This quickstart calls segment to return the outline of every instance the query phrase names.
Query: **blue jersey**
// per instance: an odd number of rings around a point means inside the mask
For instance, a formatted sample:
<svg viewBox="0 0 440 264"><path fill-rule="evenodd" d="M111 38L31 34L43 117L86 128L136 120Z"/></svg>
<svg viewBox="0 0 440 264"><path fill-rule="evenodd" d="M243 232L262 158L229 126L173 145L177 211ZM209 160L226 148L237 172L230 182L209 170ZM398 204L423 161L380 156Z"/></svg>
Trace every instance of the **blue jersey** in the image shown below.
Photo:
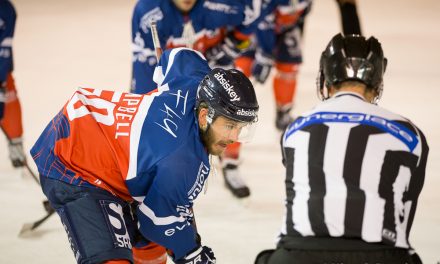
<svg viewBox="0 0 440 264"><path fill-rule="evenodd" d="M221 0L197 1L194 6L188 14L182 14L170 0L140 0L136 4L132 18L132 35L133 69L132 90L136 93L146 93L157 87L152 78L156 61L154 48L150 28L150 22L154 19L157 23L158 33L162 48L184 47L191 47L203 53L209 48L218 43L223 36L221 29L228 26L237 26L241 24L245 17L245 0Z"/></svg>
<svg viewBox="0 0 440 264"><path fill-rule="evenodd" d="M165 51L155 71L155 79L159 86L158 90L148 95L143 95L84 88L79 89L50 123L32 148L31 153L41 175L77 185L93 185L104 189L126 200L135 200L139 202L138 213L139 227L141 232L146 238L172 250L177 260L197 246L195 228L191 225L193 216L192 211L193 201L201 191L208 176L210 169L208 154L199 136L199 128L195 113L196 94L199 82L211 70L202 54L185 48L179 48Z"/></svg>
<svg viewBox="0 0 440 264"><path fill-rule="evenodd" d="M12 60L12 41L14 33L16 18L16 13L14 8L11 2L4 0L0 0L0 83L6 81L8 73L12 71L13 65Z"/></svg>
<svg viewBox="0 0 440 264"><path fill-rule="evenodd" d="M255 31L258 46L265 54L272 54L276 48L276 45L290 45L282 42L293 42L298 43L300 40L300 34L290 33L283 36L286 39L283 41L279 40L277 44L277 36L287 32L290 29L303 26L304 19L311 9L312 0L298 0L295 5L288 3L284 0L273 0L270 7L265 8L258 21L253 22L258 24L257 28ZM299 57L295 60L301 61L301 54L290 54L289 52L285 52L280 56Z"/></svg>

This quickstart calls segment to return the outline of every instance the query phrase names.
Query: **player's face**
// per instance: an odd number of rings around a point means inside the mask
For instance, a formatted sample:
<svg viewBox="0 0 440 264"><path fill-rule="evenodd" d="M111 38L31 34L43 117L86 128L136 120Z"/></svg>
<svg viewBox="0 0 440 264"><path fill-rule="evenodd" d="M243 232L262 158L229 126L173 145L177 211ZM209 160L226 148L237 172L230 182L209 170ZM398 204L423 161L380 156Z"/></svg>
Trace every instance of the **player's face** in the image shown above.
<svg viewBox="0 0 440 264"><path fill-rule="evenodd" d="M174 3L178 9L182 12L186 13L190 11L193 7L195 4L197 0L173 0Z"/></svg>
<svg viewBox="0 0 440 264"><path fill-rule="evenodd" d="M240 123L221 116L218 116L215 120L209 127L202 136L204 137L205 146L210 154L215 155L221 155L228 145L233 143L237 141L239 135L242 128Z"/></svg>

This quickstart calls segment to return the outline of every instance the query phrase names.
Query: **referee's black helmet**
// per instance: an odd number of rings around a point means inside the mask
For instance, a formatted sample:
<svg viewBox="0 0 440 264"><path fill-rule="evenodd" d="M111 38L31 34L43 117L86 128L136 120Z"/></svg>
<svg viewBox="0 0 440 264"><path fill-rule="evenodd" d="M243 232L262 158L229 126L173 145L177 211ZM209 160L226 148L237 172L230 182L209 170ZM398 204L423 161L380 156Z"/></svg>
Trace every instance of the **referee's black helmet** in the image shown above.
<svg viewBox="0 0 440 264"><path fill-rule="evenodd" d="M377 91L380 96L383 84L383 77L387 64L387 60L384 56L381 45L375 37L366 38L360 35L349 35L345 36L339 33L333 37L322 54L320 60L320 67L317 81L318 95L324 99L329 96L324 95L323 89L345 81L358 81L365 84L368 89L372 89Z"/></svg>

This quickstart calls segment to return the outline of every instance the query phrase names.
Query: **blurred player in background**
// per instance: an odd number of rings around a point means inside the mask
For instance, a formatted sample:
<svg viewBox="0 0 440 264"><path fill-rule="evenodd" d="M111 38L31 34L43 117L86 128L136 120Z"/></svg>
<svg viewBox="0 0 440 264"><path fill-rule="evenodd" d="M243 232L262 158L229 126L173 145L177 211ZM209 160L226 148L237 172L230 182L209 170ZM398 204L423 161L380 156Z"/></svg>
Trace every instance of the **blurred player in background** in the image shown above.
<svg viewBox="0 0 440 264"><path fill-rule="evenodd" d="M86 88L79 88L55 118L51 121L30 151L37 165L43 191L62 220L77 263L134 263L166 263L165 249L176 264L198 263L203 264L215 263L214 253L209 247L203 246L195 224L193 209L194 200L202 192L210 170L210 155L220 155L232 142L249 140L258 117L258 103L252 83L238 70L211 69L201 53L185 48L165 50L153 75L158 88L147 94L124 93Z"/></svg>
<svg viewBox="0 0 440 264"><path fill-rule="evenodd" d="M26 156L23 150L23 142L22 137L23 133L21 109L16 90L14 79L12 74L13 68L13 58L12 45L16 19L16 13L12 3L6 0L0 0L0 125L8 140L9 157L14 167L23 167L26 161Z"/></svg>
<svg viewBox="0 0 440 264"><path fill-rule="evenodd" d="M248 76L253 75L258 83L265 83L274 65L277 70L273 77L272 84L276 107L275 127L282 132L292 120L291 111L294 105L296 96L297 78L300 64L302 63L302 43L305 19L311 8L312 4L312 0L283 1L272 0L277 3L274 12L268 14L258 25L256 32L256 49L249 51L243 56L236 60L236 67L241 70ZM343 33L346 34L361 34L360 24L356 8L356 4L354 0L336 0L340 11Z"/></svg>

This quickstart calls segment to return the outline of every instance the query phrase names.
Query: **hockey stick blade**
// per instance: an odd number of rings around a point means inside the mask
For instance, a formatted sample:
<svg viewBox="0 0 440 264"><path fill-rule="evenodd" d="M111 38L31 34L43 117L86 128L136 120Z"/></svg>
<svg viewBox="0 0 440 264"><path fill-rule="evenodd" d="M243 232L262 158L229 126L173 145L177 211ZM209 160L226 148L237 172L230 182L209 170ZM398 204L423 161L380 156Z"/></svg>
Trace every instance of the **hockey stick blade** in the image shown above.
<svg viewBox="0 0 440 264"><path fill-rule="evenodd" d="M19 233L19 237L21 237L25 236L30 233L37 228L46 221L49 217L55 213L55 210L51 210L53 211L47 212L49 213L42 218L34 222L29 223L25 223L22 227L21 231Z"/></svg>

